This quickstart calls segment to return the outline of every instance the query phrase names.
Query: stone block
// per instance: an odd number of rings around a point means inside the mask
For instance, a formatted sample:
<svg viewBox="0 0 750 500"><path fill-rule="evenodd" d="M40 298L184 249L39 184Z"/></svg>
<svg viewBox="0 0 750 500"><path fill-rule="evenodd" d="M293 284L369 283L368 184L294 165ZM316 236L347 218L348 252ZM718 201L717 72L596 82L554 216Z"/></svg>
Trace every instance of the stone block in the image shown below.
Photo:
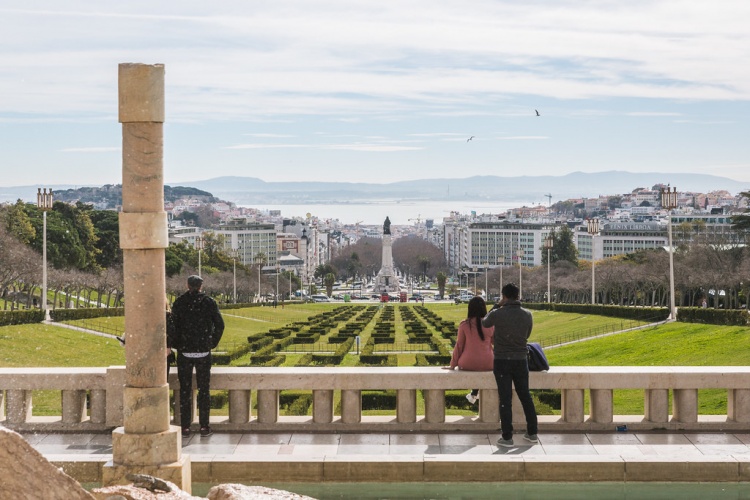
<svg viewBox="0 0 750 500"><path fill-rule="evenodd" d="M522 456L504 456L474 457L450 455L424 457L424 481L446 481L446 478L469 482L486 482L490 481L505 482L523 481L525 464Z"/></svg>
<svg viewBox="0 0 750 500"><path fill-rule="evenodd" d="M656 423L665 423L668 421L669 409L669 402L668 395L669 391L666 389L648 389L644 391L644 418L649 421Z"/></svg>
<svg viewBox="0 0 750 500"><path fill-rule="evenodd" d="M165 112L164 90L165 80L165 69L163 64L148 65L144 64L122 63L118 68L119 123L136 122L164 122Z"/></svg>
<svg viewBox="0 0 750 500"><path fill-rule="evenodd" d="M681 481L698 482L735 482L739 480L740 472L739 463L733 457L711 456L703 456L701 457L684 457L678 461L671 457L661 457L627 458L626 465L626 481L663 482Z"/></svg>
<svg viewBox="0 0 750 500"><path fill-rule="evenodd" d="M258 402L257 406L258 416L258 422L263 424L268 423L275 423L278 421L279 411L279 390L258 390L257 395Z"/></svg>
<svg viewBox="0 0 750 500"><path fill-rule="evenodd" d="M126 387L124 391L124 424L125 432L129 434L152 434L166 431L170 428L169 401L169 389L166 384L160 387L145 388L135 387Z"/></svg>
<svg viewBox="0 0 750 500"><path fill-rule="evenodd" d="M165 248L169 246L167 216L166 212L133 213L119 212L119 227L120 247L123 249L148 249Z"/></svg>
<svg viewBox="0 0 750 500"><path fill-rule="evenodd" d="M479 404L479 416L481 421L487 423L495 423L499 422L499 397L496 389L481 389L479 395L480 395Z"/></svg>
<svg viewBox="0 0 750 500"><path fill-rule="evenodd" d="M211 483L252 482L268 481L270 477L276 482L319 482L323 480L323 473L324 465L322 457L296 457L292 459L275 459L251 461L224 460L220 462L216 460L212 463Z"/></svg>
<svg viewBox="0 0 750 500"><path fill-rule="evenodd" d="M181 436L179 427L171 427L168 431L150 434L134 434L128 433L122 428L115 429L112 434L113 460L117 465L132 466L161 465L180 461L181 452Z"/></svg>
<svg viewBox="0 0 750 500"><path fill-rule="evenodd" d="M435 390L431 389L424 391L425 417L426 422L431 423L440 423L445 422L445 390Z"/></svg>
<svg viewBox="0 0 750 500"><path fill-rule="evenodd" d="M698 393L697 389L673 389L673 412L672 421L684 423L693 423L698 421Z"/></svg>
<svg viewBox="0 0 750 500"><path fill-rule="evenodd" d="M354 459L350 456L345 457L331 456L326 458L323 465L323 481L346 482L350 481L363 482L417 482L423 480L423 462L421 457L407 458L409 457L389 456L387 460L383 460L381 455L376 456L364 456Z"/></svg>
<svg viewBox="0 0 750 500"><path fill-rule="evenodd" d="M625 462L621 457L592 456L580 457L572 455L529 456L525 458L524 481L576 482L625 481Z"/></svg>
<svg viewBox="0 0 750 500"><path fill-rule="evenodd" d="M590 418L592 422L601 423L613 423L613 391L610 389L590 389Z"/></svg>

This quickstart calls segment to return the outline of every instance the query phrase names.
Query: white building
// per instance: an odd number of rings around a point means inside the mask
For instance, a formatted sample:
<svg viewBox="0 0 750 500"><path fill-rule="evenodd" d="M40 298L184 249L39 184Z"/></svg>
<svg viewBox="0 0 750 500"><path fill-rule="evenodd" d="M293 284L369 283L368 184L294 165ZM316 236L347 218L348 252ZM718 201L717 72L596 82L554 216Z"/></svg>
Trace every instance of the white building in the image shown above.
<svg viewBox="0 0 750 500"><path fill-rule="evenodd" d="M618 255L633 253L640 250L668 247L667 226L656 222L649 221L647 222L607 222L603 224L598 234L592 235L588 233L586 224L575 228L574 235L574 242L578 251L578 258L582 260L595 261Z"/></svg>
<svg viewBox="0 0 750 500"><path fill-rule="evenodd" d="M238 249L238 259L245 265L253 265L260 254L266 257L264 269L275 269L277 258L277 245L276 230L274 224L257 223L249 222L245 219L231 219L222 224L214 233L218 235L223 235L225 239L224 244L224 249Z"/></svg>

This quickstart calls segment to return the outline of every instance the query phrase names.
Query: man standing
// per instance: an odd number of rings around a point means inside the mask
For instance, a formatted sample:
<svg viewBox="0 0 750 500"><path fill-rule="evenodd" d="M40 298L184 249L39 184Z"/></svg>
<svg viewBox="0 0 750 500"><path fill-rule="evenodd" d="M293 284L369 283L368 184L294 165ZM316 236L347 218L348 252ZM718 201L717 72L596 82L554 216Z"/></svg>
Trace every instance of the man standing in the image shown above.
<svg viewBox="0 0 750 500"><path fill-rule="evenodd" d="M190 427L192 420L193 396L192 380L193 368L195 368L198 391L197 401L199 413L200 435L204 438L213 434L209 424L210 402L210 391L211 350L218 345L224 330L224 323L215 300L201 291L203 279L195 274L187 279L188 290L175 301L172 308L172 315L178 340L176 347L178 351L177 364L180 389L180 407L182 434L184 438L190 437Z"/></svg>
<svg viewBox="0 0 750 500"><path fill-rule="evenodd" d="M481 322L484 327L494 327L494 360L493 371L497 383L500 407L501 430L502 436L497 442L498 446L513 447L512 400L512 384L514 386L523 408L527 424L527 432L523 435L524 439L532 443L538 443L537 431L538 425L536 412L529 388L529 374L526 342L532 331L533 321L531 313L526 309L522 308L519 299L519 288L511 282L503 287L501 299Z"/></svg>

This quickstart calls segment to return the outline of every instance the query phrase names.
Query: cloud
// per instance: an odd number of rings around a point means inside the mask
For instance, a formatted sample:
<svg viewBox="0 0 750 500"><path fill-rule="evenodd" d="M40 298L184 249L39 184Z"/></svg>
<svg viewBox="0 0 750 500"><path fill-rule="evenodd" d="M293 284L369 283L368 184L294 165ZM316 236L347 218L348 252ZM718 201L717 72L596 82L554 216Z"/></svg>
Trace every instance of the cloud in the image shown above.
<svg viewBox="0 0 750 500"><path fill-rule="evenodd" d="M65 148L60 150L61 152L66 153L99 153L120 152L122 147L80 147L78 148Z"/></svg>
<svg viewBox="0 0 750 500"><path fill-rule="evenodd" d="M550 138L546 136L500 136L502 137L497 137L497 139L502 140L545 140Z"/></svg>

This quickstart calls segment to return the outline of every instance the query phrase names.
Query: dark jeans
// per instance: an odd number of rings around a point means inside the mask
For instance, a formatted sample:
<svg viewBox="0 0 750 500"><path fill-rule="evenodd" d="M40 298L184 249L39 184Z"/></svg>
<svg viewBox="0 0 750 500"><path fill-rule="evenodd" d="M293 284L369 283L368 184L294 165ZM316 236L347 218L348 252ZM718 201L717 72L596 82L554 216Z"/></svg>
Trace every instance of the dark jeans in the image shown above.
<svg viewBox="0 0 750 500"><path fill-rule="evenodd" d="M513 434L512 413L512 387L514 386L523 408L527 424L527 433L531 435L537 434L538 430L537 416L532 398L529 389L529 373L527 359L511 360L501 360L495 359L493 370L498 389L502 438L507 440L512 438Z"/></svg>
<svg viewBox="0 0 750 500"><path fill-rule="evenodd" d="M200 426L204 427L209 425L210 402L209 386L210 388L210 373L212 361L211 354L201 358L188 358L179 353L177 359L178 377L180 385L180 405L181 425L182 429L190 427L192 420L193 397L192 378L193 368L195 368L197 386L198 390L197 400Z"/></svg>

